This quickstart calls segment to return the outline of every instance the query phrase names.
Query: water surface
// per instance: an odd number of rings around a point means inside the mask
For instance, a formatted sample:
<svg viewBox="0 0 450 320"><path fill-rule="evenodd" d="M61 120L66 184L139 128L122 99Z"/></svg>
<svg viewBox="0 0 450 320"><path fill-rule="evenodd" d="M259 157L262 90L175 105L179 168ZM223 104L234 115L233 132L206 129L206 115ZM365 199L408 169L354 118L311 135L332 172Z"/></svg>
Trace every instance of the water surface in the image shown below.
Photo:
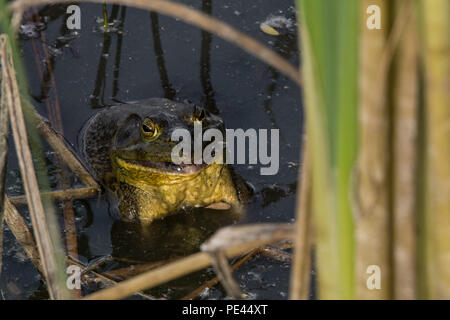
<svg viewBox="0 0 450 320"><path fill-rule="evenodd" d="M66 28L66 5L51 5L27 11L23 22L20 45L27 67L31 93L38 112L54 121L58 130L62 130L67 141L77 150L77 140L79 132L86 120L101 108L123 101L132 101L154 97L164 97L179 101L188 99L223 117L226 128L280 129L280 170L275 176L260 176L260 165L235 165L236 171L255 188L255 194L246 214L238 223L273 222L292 222L294 217L295 192L301 143L302 113L300 90L291 80L237 47L215 36L169 17L132 8L115 5L107 5L110 24L107 34L102 29L102 5L81 4L81 30L73 31ZM75 213L79 259L86 264L111 255L123 259L105 263L100 271L114 269L126 265L125 260L157 261L195 252L200 241L222 226L236 221L224 213L211 210L196 210L183 215L173 215L144 231L135 224L120 221L104 196L98 199L77 200L73 202ZM293 1L190 0L182 2L228 23L270 47L294 64L298 64L297 42ZM3 272L0 281L0 298L9 299L47 298L47 294L41 278L7 229L5 235ZM238 269L235 275L245 293L255 299L286 299L288 290L289 265L263 257L255 257ZM215 275L209 268L152 290L152 295L179 299ZM272 16L283 16L295 25L276 38L260 31L259 24ZM15 154L10 153L6 188L11 196L23 193ZM55 154L46 146L48 162L43 164L50 172L50 181L55 188L58 184L58 170L53 163ZM201 295L205 299L225 298L219 285ZM28 220L26 209L20 210ZM62 213L63 209L60 203L57 212ZM79 184L78 180L72 177L72 183Z"/></svg>

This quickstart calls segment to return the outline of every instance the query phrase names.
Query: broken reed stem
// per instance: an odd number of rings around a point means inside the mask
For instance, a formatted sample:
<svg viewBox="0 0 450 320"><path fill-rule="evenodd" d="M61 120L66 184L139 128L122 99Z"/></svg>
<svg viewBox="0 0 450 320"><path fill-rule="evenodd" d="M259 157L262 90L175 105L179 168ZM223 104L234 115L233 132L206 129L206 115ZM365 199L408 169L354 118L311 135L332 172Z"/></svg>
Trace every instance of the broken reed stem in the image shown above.
<svg viewBox="0 0 450 320"><path fill-rule="evenodd" d="M77 199L88 198L97 195L98 190L94 188L90 187L83 187L85 188L70 189L53 191L49 192L42 192L41 195L42 198L49 198L60 201ZM15 197L11 197L10 200L14 205L27 205L27 200L26 196L17 196Z"/></svg>
<svg viewBox="0 0 450 320"><path fill-rule="evenodd" d="M5 184L7 164L8 147L9 129L9 118L8 111L5 99L5 86L1 83L1 89L0 112L0 277L1 275L2 267L3 245L4 214L5 206Z"/></svg>
<svg viewBox="0 0 450 320"><path fill-rule="evenodd" d="M290 291L290 299L295 300L304 299L308 299L309 295L309 285L311 265L311 237L310 233L311 227L310 219L311 201L311 174L310 161L306 142L304 138L303 159L298 180L300 182L297 187L296 206L296 222L295 226L296 232L294 240L294 256L292 264Z"/></svg>
<svg viewBox="0 0 450 320"><path fill-rule="evenodd" d="M43 271L47 284L49 290L50 298L65 298L68 296L66 288L58 287L56 272L58 272L54 246L51 236L48 229L47 218L44 212L44 208L40 197L39 188L29 147L21 101L15 73L9 41L5 34L0 37L0 51L2 67L2 80L5 86L5 100L8 107L9 115L22 178L32 221L37 242L37 245L43 266Z"/></svg>
<svg viewBox="0 0 450 320"><path fill-rule="evenodd" d="M139 275L131 279L123 281L113 287L101 290L85 297L84 299L93 300L100 300L105 299L112 300L125 298L139 291L149 289L177 278L205 268L211 265L212 261L209 252L199 252L166 265ZM214 241L215 235L211 238L210 248L223 250L225 254L228 258L233 258L261 246L281 240L292 238L293 234L292 228L285 224L279 224L278 230L275 223L271 227L263 224L261 228L269 230L270 237L263 234L258 238L250 237L239 242L236 239L232 238L231 244L227 244L222 241L224 232L220 232L218 241ZM227 227L220 230L228 229L232 234L236 234L240 231L234 232L230 230L234 229L247 230L256 230L255 224L250 226Z"/></svg>
<svg viewBox="0 0 450 320"><path fill-rule="evenodd" d="M6 196L5 198L5 221L9 227L15 237L33 264L42 275L44 274L43 268L39 257L39 253L32 233L28 227L25 221L15 207Z"/></svg>
<svg viewBox="0 0 450 320"><path fill-rule="evenodd" d="M266 246L262 248L260 248L259 253L264 256L268 258L276 260L280 262L287 262L291 263L292 261L292 254L289 253L281 249L276 248L271 246Z"/></svg>
<svg viewBox="0 0 450 320"><path fill-rule="evenodd" d="M108 3L119 4L157 12L163 14L176 18L214 34L240 47L257 58L278 70L296 83L301 86L301 78L300 73L296 67L276 53L262 44L227 24L199 11L184 5L165 0L108 0ZM14 12L23 12L27 7L53 3L74 3L73 0L17 0L10 5L10 9ZM99 3L102 4L105 0L90 0L89 2Z"/></svg>
<svg viewBox="0 0 450 320"><path fill-rule="evenodd" d="M211 263L221 283L227 294L230 298L235 300L239 300L243 298L243 294L241 290L239 285L234 278L232 272L233 271L230 266L227 258L223 250L217 250L211 251L209 253L211 259Z"/></svg>
<svg viewBox="0 0 450 320"><path fill-rule="evenodd" d="M210 288L211 288L216 285L220 282L220 280L218 276L216 276L203 284L203 285L199 287L187 295L180 299L183 300L192 300L198 297L205 289ZM254 249L252 250L243 257L241 258L235 263L230 267L233 271L235 270L247 261L252 257L261 252L259 247L258 249Z"/></svg>

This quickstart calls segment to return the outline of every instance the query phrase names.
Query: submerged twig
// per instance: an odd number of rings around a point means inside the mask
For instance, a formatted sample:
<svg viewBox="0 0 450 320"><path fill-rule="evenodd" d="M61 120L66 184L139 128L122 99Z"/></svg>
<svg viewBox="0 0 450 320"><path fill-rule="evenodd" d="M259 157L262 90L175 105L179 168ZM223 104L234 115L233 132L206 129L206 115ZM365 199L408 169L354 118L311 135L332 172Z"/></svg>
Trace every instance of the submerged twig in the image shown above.
<svg viewBox="0 0 450 320"><path fill-rule="evenodd" d="M449 0L435 0L433 1L422 1L423 13L424 56L425 68L425 95L424 122L426 130L423 149L425 166L425 178L423 182L425 186L425 191L422 196L424 201L424 218L419 235L423 242L424 255L420 270L424 281L421 285L422 296L433 299L450 299L450 196L450 66L450 37L450 22L449 18L450 4Z"/></svg>
<svg viewBox="0 0 450 320"><path fill-rule="evenodd" d="M358 299L388 299L393 297L393 266L391 262L392 258L392 218L391 214L392 196L390 191L392 170L392 151L391 134L392 126L388 100L390 71L395 54L412 12L407 5L409 1L404 1L391 29L370 30L363 27L360 34L359 71L359 137L356 169L355 202L355 218L356 244L355 248L356 266L356 295ZM367 277L367 267L375 263L381 271L381 283L388 283L377 290L368 290L366 281ZM383 11L387 12L388 0L382 0L379 5ZM370 1L365 0L363 5L369 5ZM362 18L361 25L366 24ZM388 16L384 16L385 22Z"/></svg>

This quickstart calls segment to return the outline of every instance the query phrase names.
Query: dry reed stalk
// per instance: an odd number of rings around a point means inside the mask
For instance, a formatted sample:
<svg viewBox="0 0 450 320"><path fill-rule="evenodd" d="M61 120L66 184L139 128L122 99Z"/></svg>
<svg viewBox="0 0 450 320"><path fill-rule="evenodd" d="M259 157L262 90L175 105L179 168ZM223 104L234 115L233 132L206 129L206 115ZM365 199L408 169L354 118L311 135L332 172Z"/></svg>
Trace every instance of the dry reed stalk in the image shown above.
<svg viewBox="0 0 450 320"><path fill-rule="evenodd" d="M393 267L394 287L393 298L398 299L417 299L415 241L416 227L416 193L417 177L418 117L419 89L418 32L416 18L412 13L406 24L404 34L399 44L398 53L396 58L393 109L393 137L393 191L394 195L393 212ZM405 3L411 13L413 4L411 0L397 2L396 11L404 9L399 5Z"/></svg>
<svg viewBox="0 0 450 320"><path fill-rule="evenodd" d="M303 158L298 180L300 182L297 187L296 206L296 222L295 226L296 230L294 250L294 255L291 274L290 293L290 299L295 300L304 299L308 299L309 295L309 284L311 265L311 236L310 232L311 228L310 218L311 202L311 174L310 161L305 141L304 144L302 159Z"/></svg>
<svg viewBox="0 0 450 320"><path fill-rule="evenodd" d="M23 218L14 206L9 200L8 197L5 197L5 221L30 260L40 273L44 275L43 270L36 244L32 233L29 229L24 219Z"/></svg>
<svg viewBox="0 0 450 320"><path fill-rule="evenodd" d="M163 14L176 18L214 34L240 47L249 53L275 68L288 77L301 87L301 81L300 72L286 60L262 44L225 23L218 20L210 16L181 4L165 0L108 0L109 3L119 4L157 12ZM21 13L29 7L52 3L75 3L71 0L16 0L10 5L10 9L15 13ZM104 0L90 0L89 2L99 3L102 4Z"/></svg>
<svg viewBox="0 0 450 320"><path fill-rule="evenodd" d="M395 233L393 224L395 220L391 211L394 200L391 194L396 187L390 174L391 170L395 176L395 154L391 155L391 151L395 143L391 144L389 137L392 129L390 125L392 118L387 97L389 92L388 88L390 68L401 39L412 16L412 8L408 1L401 1L398 6L397 14L392 29L386 27L379 30L370 30L365 27L365 19L361 20L362 26L360 52L360 113L359 117L360 139L357 174L357 199L355 199L357 240L357 275L357 297L365 299L385 299L392 298L394 293L395 250L393 245ZM368 283L364 280L368 279L367 268L372 265L380 267L381 273L381 290L369 290ZM383 25L388 26L387 18L387 2L383 1L380 5L383 18ZM366 8L370 1L366 1L362 7ZM390 31L389 37L386 30ZM398 206L402 203L397 201Z"/></svg>
<svg viewBox="0 0 450 320"><path fill-rule="evenodd" d="M71 200L76 199L80 199L92 197L98 194L98 189L91 187L83 187L85 188L70 189L64 190L60 190L48 192L42 192L41 195L42 198L47 198L55 200L59 200L61 201L71 199ZM27 205L27 200L26 196L16 196L10 198L11 202L15 205Z"/></svg>
<svg viewBox="0 0 450 320"><path fill-rule="evenodd" d="M5 86L1 83L0 82L1 88L0 113L0 277L1 275L2 267L3 245L4 214L5 206L5 184L7 164L8 147L9 129L9 120L8 111L5 99ZM0 81L1 82L1 76Z"/></svg>
<svg viewBox="0 0 450 320"><path fill-rule="evenodd" d="M170 259L166 260L149 263L143 264L132 265L127 267L116 269L111 270L103 272L103 276L104 275L112 279L116 279L118 281L122 281L129 278L164 265L174 261L178 259Z"/></svg>
<svg viewBox="0 0 450 320"><path fill-rule="evenodd" d="M356 209L355 225L356 233L356 294L358 299L386 299L391 298L390 240L389 227L389 183L388 179L389 149L389 123L386 86L388 75L383 61L380 62L386 47L387 33L387 0L380 0L377 4L381 9L383 21L381 29L369 30L366 26L366 16L361 14L359 65L359 141L357 165L355 210ZM381 288L377 290L369 290L366 282L369 276L367 273L368 267L373 265L378 266L381 271ZM373 2L369 0L362 0L360 8L368 8Z"/></svg>
<svg viewBox="0 0 450 320"><path fill-rule="evenodd" d="M426 135L425 163L426 169L425 216L426 232L424 240L426 244L426 266L428 291L426 297L433 299L450 299L450 178L450 40L449 36L450 30L450 22L449 18L450 4L449 0L428 0L422 1L423 15L424 19L423 26L425 45L424 51L425 69L425 119Z"/></svg>
<svg viewBox="0 0 450 320"><path fill-rule="evenodd" d="M5 87L5 98L8 108L13 135L25 190L38 248L43 266L43 271L49 290L50 298L67 298L68 296L66 289L58 286L57 277L57 264L54 246L48 227L47 220L41 200L37 181L31 154L29 147L21 101L8 38L5 34L0 37L0 51L2 67L2 77Z"/></svg>

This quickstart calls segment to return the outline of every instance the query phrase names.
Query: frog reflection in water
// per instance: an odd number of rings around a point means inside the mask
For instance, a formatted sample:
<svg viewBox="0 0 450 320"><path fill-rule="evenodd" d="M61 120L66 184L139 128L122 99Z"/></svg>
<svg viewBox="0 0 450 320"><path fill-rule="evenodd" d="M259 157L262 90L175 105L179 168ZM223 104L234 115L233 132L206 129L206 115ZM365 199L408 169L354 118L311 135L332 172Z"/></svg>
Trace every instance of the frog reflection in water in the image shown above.
<svg viewBox="0 0 450 320"><path fill-rule="evenodd" d="M125 258L131 261L150 262L156 262L188 255L197 252L201 244L220 228L233 223L238 219L240 215L232 210L226 211L215 210L206 208L189 208L187 213L178 214L166 216L164 219L156 219L150 224L142 226L142 223L135 221L128 221L121 219L116 219L114 222L110 232L111 246L112 250L111 255L115 257Z"/></svg>
<svg viewBox="0 0 450 320"><path fill-rule="evenodd" d="M185 164L177 165L172 162L171 156L172 148L179 143L171 140L172 132L177 129L187 129L193 135L194 121L201 121L203 130L214 128L224 131L223 121L219 118L192 104L175 102L166 99L155 98L135 103L118 105L104 109L88 120L80 135L80 144L82 153L92 172L118 199L120 213L125 219L150 222L185 208L196 207L205 207L217 204L226 204L240 212L243 203L249 199L251 190L241 177L237 175L229 165L216 163L208 164Z"/></svg>

